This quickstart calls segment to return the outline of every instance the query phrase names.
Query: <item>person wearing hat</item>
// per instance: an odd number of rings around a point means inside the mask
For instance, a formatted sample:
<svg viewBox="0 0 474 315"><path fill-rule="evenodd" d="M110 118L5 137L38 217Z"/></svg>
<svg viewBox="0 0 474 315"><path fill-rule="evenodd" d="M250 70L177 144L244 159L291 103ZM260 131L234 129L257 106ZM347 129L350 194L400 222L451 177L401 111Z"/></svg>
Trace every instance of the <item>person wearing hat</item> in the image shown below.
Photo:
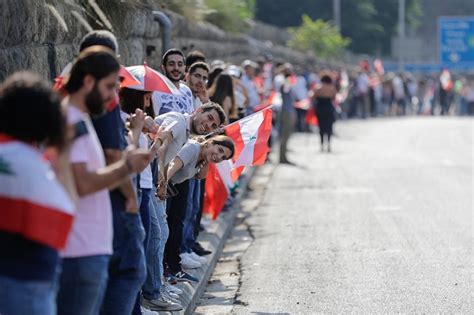
<svg viewBox="0 0 474 315"><path fill-rule="evenodd" d="M239 118L245 117L246 109L249 104L249 98L247 90L241 81L242 71L240 67L235 65L231 65L224 71L228 74L233 78L234 88L234 96L236 104L239 110Z"/></svg>
<svg viewBox="0 0 474 315"><path fill-rule="evenodd" d="M245 60L241 65L244 70L244 72L241 78L242 85L244 86L247 92L249 99L249 103L246 114L249 115L254 111L254 108L260 104L260 99L257 88L254 82L256 72L258 68L258 64L250 60Z"/></svg>

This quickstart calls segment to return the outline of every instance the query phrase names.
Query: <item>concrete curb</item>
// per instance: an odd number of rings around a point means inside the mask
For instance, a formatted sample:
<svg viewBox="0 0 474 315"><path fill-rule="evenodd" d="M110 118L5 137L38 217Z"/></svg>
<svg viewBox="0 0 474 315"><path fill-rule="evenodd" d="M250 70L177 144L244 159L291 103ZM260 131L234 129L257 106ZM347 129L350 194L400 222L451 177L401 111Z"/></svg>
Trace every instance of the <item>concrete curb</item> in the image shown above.
<svg viewBox="0 0 474 315"><path fill-rule="evenodd" d="M181 295L179 300L184 310L177 312L155 312L143 309L143 315L167 314L171 314L175 315L182 314L188 315L193 313L197 303L204 292L210 278L215 268L217 262L221 254L227 239L234 226L236 218L241 206L241 202L248 192L248 185L255 173L255 168L249 168L243 175L240 180L240 189L234 200L232 207L228 210L221 213L216 221L211 222L204 232L199 235L199 241L204 247L213 253L207 256L207 262L204 266L198 269L188 270L190 274L199 278L199 283L193 285L187 282L178 283L178 287L183 290L183 294Z"/></svg>

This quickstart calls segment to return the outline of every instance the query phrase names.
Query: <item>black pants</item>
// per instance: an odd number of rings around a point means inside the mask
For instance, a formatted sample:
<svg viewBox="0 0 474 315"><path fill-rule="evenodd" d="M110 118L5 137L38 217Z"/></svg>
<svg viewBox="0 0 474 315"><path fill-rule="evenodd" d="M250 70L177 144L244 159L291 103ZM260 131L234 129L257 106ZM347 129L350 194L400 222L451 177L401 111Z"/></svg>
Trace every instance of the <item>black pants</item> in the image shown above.
<svg viewBox="0 0 474 315"><path fill-rule="evenodd" d="M180 260L180 252L182 241L185 216L186 216L187 203L189 191L189 181L187 180L182 183L175 186L179 193L175 196L167 199L167 218L169 229L169 237L165 247L165 255L164 259L171 273L176 273L181 271Z"/></svg>
<svg viewBox="0 0 474 315"><path fill-rule="evenodd" d="M206 180L204 179L203 178L200 182L201 187L200 192L200 208L198 214L197 212L197 216L194 228L194 234L196 241L200 230L200 228L203 211L204 205L205 184Z"/></svg>

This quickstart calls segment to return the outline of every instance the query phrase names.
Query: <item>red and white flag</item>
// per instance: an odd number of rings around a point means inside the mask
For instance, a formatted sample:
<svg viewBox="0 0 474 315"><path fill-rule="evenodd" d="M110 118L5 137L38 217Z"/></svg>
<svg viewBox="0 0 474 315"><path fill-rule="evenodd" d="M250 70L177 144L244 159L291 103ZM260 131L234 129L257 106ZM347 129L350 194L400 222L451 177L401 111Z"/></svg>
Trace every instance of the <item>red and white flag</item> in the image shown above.
<svg viewBox="0 0 474 315"><path fill-rule="evenodd" d="M230 193L230 189L235 183L245 166L255 166L264 164L269 150L268 143L272 128L272 112L271 108L267 108L244 118L224 128L227 136L233 139L235 144L235 152L233 161L228 160L217 164L210 164L209 171L206 180L204 208L206 212L211 214L212 218L216 219L223 207Z"/></svg>
<svg viewBox="0 0 474 315"><path fill-rule="evenodd" d="M21 235L25 238L59 250L65 246L73 221L74 205L62 185L56 180L53 172L49 165L43 158L39 151L23 143L14 140L4 135L0 135L0 231Z"/></svg>
<svg viewBox="0 0 474 315"><path fill-rule="evenodd" d="M232 165L231 161L227 160L217 164L210 163L208 174L206 178L205 189L204 208L205 212L210 214L213 220L217 218L224 206L230 193L230 188L235 184L231 177Z"/></svg>
<svg viewBox="0 0 474 315"><path fill-rule="evenodd" d="M229 125L224 128L226 135L233 139L235 144L235 152L233 160L234 163L233 168L235 169L244 166L251 166L262 165L264 164L269 150L268 143L272 128L272 112L271 108L267 108L237 121L234 123Z"/></svg>

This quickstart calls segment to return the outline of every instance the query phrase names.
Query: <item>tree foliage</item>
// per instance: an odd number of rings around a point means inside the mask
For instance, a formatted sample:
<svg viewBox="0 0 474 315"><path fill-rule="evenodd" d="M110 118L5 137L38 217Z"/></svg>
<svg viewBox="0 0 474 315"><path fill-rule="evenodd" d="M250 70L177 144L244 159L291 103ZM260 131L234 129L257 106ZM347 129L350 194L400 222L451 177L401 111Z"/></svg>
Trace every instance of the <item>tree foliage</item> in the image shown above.
<svg viewBox="0 0 474 315"><path fill-rule="evenodd" d="M398 0L341 0L341 34L352 39L349 49L358 53L389 53L391 37L397 34L398 16ZM256 0L255 18L264 22L282 27L294 27L300 24L302 15L306 14L314 20L321 19L329 22L333 17L333 0L299 0L295 1L279 0ZM422 13L421 6L421 0L407 0L407 21L409 29L415 29L420 22Z"/></svg>
<svg viewBox="0 0 474 315"><path fill-rule="evenodd" d="M248 21L254 17L255 0L162 0L164 5L171 10L181 14L191 21L205 21L215 25L226 31L233 32L240 32L248 26Z"/></svg>
<svg viewBox="0 0 474 315"><path fill-rule="evenodd" d="M241 31L248 26L247 21L253 18L253 9L255 2L251 0L234 0L230 1L220 0L205 0L205 4L207 8L207 12L205 14L205 20L225 30L233 32Z"/></svg>
<svg viewBox="0 0 474 315"><path fill-rule="evenodd" d="M326 59L330 59L336 57L342 53L345 47L350 44L350 39L342 37L337 28L329 23L319 19L314 21L307 15L302 15L302 26L290 28L289 31L292 36L292 38L289 43L289 47L303 51L313 51L318 56Z"/></svg>

